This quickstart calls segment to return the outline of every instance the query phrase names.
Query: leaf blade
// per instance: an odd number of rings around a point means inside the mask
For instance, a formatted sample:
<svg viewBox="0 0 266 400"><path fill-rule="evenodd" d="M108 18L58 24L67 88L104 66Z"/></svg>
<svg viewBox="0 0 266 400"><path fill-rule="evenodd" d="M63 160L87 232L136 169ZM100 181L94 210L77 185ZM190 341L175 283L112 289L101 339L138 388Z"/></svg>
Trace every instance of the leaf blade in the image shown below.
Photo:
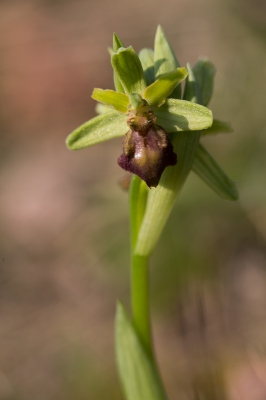
<svg viewBox="0 0 266 400"><path fill-rule="evenodd" d="M171 72L180 66L180 65L170 44L161 26L159 25L156 32L154 46L154 67L156 79L167 73ZM172 98L181 99L181 87L177 86L174 90L172 94Z"/></svg>
<svg viewBox="0 0 266 400"><path fill-rule="evenodd" d="M213 158L203 146L199 144L192 168L195 173L213 190L221 197L227 200L234 201L238 200L239 196L236 183L229 178Z"/></svg>
<svg viewBox="0 0 266 400"><path fill-rule="evenodd" d="M154 61L154 54L153 50L147 48L143 48L139 53L139 58L141 62L143 69L147 85L148 86L154 82L155 80Z"/></svg>
<svg viewBox="0 0 266 400"><path fill-rule="evenodd" d="M122 42L118 36L117 37L116 33L113 33L113 52L111 55L116 52L117 52L120 47L124 47L123 43ZM114 86L116 91L119 92L124 93L124 90L122 85L117 75L114 70L113 74Z"/></svg>
<svg viewBox="0 0 266 400"><path fill-rule="evenodd" d="M202 95L202 105L207 106L209 103L211 99L213 91L214 83L214 79L216 71L216 69L212 63L208 60L205 58L200 58L193 68L193 70L200 87Z"/></svg>
<svg viewBox="0 0 266 400"><path fill-rule="evenodd" d="M214 118L212 126L203 131L202 132L202 136L208 135L212 135L220 133L230 133L234 130L233 129L230 122L221 121Z"/></svg>
<svg viewBox="0 0 266 400"><path fill-rule="evenodd" d="M122 384L127 400L167 400L165 393L157 373L155 366L144 350L132 324L122 305L118 304L116 318L116 355L119 373Z"/></svg>
<svg viewBox="0 0 266 400"><path fill-rule="evenodd" d="M67 137L66 142L67 147L71 150L79 150L104 141L117 137L124 136L129 129L126 123L126 118L122 115L115 111L102 114L86 122L76 129Z"/></svg>

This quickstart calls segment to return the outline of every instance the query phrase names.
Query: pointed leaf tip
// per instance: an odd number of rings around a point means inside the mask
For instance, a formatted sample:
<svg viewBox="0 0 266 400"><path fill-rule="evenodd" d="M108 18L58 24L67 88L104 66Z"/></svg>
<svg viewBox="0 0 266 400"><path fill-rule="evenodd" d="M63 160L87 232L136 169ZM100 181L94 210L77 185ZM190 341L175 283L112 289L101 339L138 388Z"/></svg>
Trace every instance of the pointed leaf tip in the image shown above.
<svg viewBox="0 0 266 400"><path fill-rule="evenodd" d="M113 33L113 51L116 52L117 52L118 49L125 46L123 44L122 42L119 37L118 37L116 33Z"/></svg>
<svg viewBox="0 0 266 400"><path fill-rule="evenodd" d="M173 71L180 66L180 65L170 44L161 26L159 25L156 32L154 46L154 64L155 74L156 78L158 78L165 74ZM172 94L172 98L181 98L181 87L177 86L174 90Z"/></svg>

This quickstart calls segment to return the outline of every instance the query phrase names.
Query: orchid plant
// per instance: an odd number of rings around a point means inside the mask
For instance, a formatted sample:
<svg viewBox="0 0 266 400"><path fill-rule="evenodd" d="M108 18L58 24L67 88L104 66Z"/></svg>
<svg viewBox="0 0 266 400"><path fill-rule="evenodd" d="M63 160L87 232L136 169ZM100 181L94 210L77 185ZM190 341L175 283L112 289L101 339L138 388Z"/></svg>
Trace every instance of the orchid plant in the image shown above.
<svg viewBox="0 0 266 400"><path fill-rule="evenodd" d="M237 200L238 196L236 185L223 171L200 142L200 136L232 131L230 124L214 119L211 112L207 107L212 95L215 69L212 63L206 59L200 59L193 68L188 63L186 68L181 67L160 25L156 32L154 50L143 48L138 56L131 46L126 48L115 33L113 37L113 47L110 51L113 70L115 90L93 89L92 98L98 102L96 109L99 115L83 124L67 137L67 147L72 150L78 150L117 137L123 137L122 152L117 162L123 169L132 173L129 195L130 201L131 245L131 296L132 312L130 317L122 305L118 303L116 321L116 353L119 373L127 400L163 400L167 399L157 368L152 340L149 306L148 258L153 250L174 205L191 169L219 195L228 200ZM181 85L181 81L185 81L183 95Z"/></svg>

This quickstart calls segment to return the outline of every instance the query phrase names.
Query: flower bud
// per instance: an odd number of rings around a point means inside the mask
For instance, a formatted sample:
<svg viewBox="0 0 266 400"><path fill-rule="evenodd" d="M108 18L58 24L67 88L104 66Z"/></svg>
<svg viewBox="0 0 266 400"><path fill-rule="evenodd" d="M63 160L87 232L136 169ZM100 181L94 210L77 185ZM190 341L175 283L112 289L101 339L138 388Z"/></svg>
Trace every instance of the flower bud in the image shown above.
<svg viewBox="0 0 266 400"><path fill-rule="evenodd" d="M123 140L123 152L117 161L119 166L125 170L137 175L143 180L144 180L149 187L156 187L164 170L168 166L174 166L177 162L177 155L173 152L173 147L169 140L167 135L163 128L153 123L145 129L139 130L131 129L125 136Z"/></svg>

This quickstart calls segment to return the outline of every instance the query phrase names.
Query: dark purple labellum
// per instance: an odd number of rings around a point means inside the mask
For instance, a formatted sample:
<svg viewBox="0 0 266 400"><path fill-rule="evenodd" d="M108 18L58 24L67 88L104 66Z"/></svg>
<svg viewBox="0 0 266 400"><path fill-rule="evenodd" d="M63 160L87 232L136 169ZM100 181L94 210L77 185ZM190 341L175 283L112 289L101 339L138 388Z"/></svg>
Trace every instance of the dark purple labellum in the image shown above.
<svg viewBox="0 0 266 400"><path fill-rule="evenodd" d="M173 147L169 140L167 135L163 128L153 123L148 129L139 131L132 129L126 134L123 140L123 152L117 161L119 165L123 169L139 176L143 180L144 180L149 187L156 187L158 184L164 169L168 166L174 166L177 162L177 155L173 152Z"/></svg>

